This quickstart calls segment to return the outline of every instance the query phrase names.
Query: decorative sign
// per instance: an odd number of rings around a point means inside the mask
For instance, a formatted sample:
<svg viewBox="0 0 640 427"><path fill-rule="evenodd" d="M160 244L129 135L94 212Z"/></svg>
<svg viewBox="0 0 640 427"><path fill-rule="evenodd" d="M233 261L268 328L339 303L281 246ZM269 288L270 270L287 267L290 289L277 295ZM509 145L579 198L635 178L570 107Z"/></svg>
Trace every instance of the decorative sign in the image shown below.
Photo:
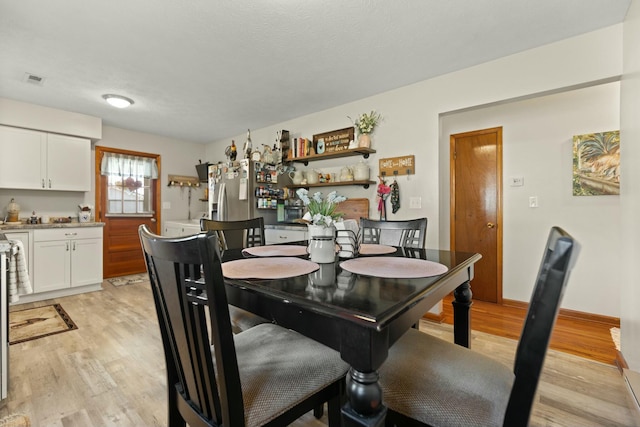
<svg viewBox="0 0 640 427"><path fill-rule="evenodd" d="M353 127L351 127L342 129L324 133L313 135L313 143L317 154L318 152L318 145L324 148L324 153L329 153L342 151L349 149L349 144L354 141L355 132Z"/></svg>
<svg viewBox="0 0 640 427"><path fill-rule="evenodd" d="M381 177L389 176L406 175L415 174L415 155L410 155L406 156L398 157L379 159L379 167Z"/></svg>

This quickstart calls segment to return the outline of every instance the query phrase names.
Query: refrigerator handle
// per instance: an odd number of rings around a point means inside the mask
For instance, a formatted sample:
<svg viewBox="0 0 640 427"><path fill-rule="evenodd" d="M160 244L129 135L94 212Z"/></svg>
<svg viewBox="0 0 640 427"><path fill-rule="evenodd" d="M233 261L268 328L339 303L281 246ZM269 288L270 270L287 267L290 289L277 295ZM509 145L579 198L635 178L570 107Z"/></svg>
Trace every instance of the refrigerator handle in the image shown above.
<svg viewBox="0 0 640 427"><path fill-rule="evenodd" d="M228 219L227 195L226 194L226 183L221 182L217 185L219 185L217 207L217 216L219 221L227 221Z"/></svg>

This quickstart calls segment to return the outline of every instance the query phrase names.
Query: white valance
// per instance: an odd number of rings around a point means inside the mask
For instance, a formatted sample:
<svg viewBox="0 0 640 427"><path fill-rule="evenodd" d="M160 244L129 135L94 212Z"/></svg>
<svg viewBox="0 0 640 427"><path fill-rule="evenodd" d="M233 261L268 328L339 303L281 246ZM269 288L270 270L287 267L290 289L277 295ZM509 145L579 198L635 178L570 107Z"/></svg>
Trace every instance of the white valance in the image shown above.
<svg viewBox="0 0 640 427"><path fill-rule="evenodd" d="M101 174L113 176L128 176L140 178L154 179L158 179L158 171L156 159L152 158L113 153L105 153L101 163Z"/></svg>

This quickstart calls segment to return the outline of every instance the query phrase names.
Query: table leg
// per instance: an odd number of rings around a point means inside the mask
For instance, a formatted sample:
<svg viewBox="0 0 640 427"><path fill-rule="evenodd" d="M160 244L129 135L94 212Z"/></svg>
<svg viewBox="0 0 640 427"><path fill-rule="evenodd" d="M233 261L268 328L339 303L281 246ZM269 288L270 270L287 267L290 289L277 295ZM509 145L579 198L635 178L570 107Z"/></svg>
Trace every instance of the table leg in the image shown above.
<svg viewBox="0 0 640 427"><path fill-rule="evenodd" d="M454 342L459 345L470 348L470 334L471 330L470 317L470 310L472 303L472 293L469 280L464 282L464 283L457 287L454 293L454 302L452 300L454 320Z"/></svg>
<svg viewBox="0 0 640 427"><path fill-rule="evenodd" d="M344 427L383 427L385 420L387 409L382 403L382 391L378 381L379 377L377 371L369 372L363 372L350 368L346 378L347 382L346 386L347 402L342 409L342 421Z"/></svg>

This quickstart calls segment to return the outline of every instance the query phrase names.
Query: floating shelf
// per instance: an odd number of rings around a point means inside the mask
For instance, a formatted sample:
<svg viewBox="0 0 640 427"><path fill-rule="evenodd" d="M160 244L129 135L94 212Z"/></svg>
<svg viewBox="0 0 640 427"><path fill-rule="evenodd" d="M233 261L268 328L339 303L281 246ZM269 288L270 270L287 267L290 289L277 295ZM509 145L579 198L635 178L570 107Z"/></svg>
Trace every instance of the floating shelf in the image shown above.
<svg viewBox="0 0 640 427"><path fill-rule="evenodd" d="M340 151L318 154L307 156L301 156L286 160L287 162L302 163L306 166L310 161L314 161L346 157L357 155L362 155L365 159L369 157L370 154L376 153L376 150L369 148L355 148Z"/></svg>
<svg viewBox="0 0 640 427"><path fill-rule="evenodd" d="M348 181L330 182L311 184L307 184L301 185L303 184L294 185L296 184L287 185L288 188L303 188L322 187L337 186L358 185L362 185L366 190L371 185L377 184L375 181L357 181Z"/></svg>

